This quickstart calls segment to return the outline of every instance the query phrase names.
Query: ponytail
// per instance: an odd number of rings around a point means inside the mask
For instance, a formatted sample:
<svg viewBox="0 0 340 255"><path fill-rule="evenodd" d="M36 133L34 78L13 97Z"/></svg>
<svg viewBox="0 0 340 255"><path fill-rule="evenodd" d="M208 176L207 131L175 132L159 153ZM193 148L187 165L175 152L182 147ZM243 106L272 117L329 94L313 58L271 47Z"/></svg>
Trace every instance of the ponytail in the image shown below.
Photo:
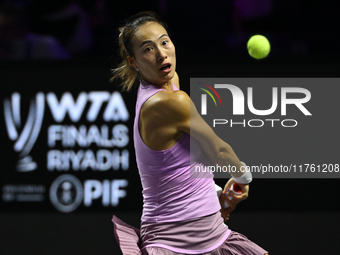
<svg viewBox="0 0 340 255"><path fill-rule="evenodd" d="M126 27L122 27L118 30L120 31L119 37L119 41L120 55L122 57L122 61L121 62L117 68L111 70L113 74L112 79L111 77L110 82L112 82L116 79L118 78L122 80L122 85L121 83L122 90L129 91L130 91L133 86L139 75L137 71L129 64L128 59L129 54L126 48L125 47L123 40L123 34Z"/></svg>

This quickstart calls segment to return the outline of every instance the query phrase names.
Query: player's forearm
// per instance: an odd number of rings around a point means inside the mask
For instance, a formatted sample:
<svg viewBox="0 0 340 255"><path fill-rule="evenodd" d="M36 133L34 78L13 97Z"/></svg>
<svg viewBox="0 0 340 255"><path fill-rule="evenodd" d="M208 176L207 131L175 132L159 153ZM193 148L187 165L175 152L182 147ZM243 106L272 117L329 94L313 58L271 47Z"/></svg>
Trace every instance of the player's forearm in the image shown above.
<svg viewBox="0 0 340 255"><path fill-rule="evenodd" d="M231 170L235 170L233 171L227 171L234 177L239 177L243 175L244 171L244 167L242 168L240 167L244 166L242 164L235 153L230 145L224 142L218 147L218 150L214 153L209 155L208 158L214 165L225 166L231 166L226 169Z"/></svg>

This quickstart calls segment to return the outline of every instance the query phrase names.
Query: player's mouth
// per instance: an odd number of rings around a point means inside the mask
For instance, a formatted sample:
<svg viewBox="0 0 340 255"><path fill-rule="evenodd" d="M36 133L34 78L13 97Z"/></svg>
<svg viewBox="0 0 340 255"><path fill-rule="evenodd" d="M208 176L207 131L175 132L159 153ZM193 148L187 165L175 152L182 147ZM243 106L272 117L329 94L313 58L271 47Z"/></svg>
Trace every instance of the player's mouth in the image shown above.
<svg viewBox="0 0 340 255"><path fill-rule="evenodd" d="M172 68L172 65L170 63L167 63L163 64L159 70L160 70L165 73L167 73L171 72Z"/></svg>

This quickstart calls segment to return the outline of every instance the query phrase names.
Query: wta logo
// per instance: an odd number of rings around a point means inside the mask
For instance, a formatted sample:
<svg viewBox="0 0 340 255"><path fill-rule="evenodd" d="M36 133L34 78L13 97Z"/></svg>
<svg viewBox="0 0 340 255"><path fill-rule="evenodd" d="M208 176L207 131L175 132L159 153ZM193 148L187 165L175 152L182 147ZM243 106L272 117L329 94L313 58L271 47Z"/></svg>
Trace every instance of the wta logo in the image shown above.
<svg viewBox="0 0 340 255"><path fill-rule="evenodd" d="M38 168L38 164L34 162L30 154L41 132L42 125L45 114L50 112L54 122L48 121L45 125L47 128L47 144L49 148L54 148L47 152L47 168L50 170L58 169L67 170L71 169L71 162L75 165L74 169L79 170L83 161L83 169L88 168L106 170L110 168L117 170L121 164L124 170L128 169L129 162L128 159L129 152L124 148L121 153L117 149L110 151L106 149L116 147L123 148L129 143L128 128L124 124L120 123L113 125L111 131L108 125L109 122L126 122L129 118L129 114L123 98L119 92L97 91L90 92L81 92L75 97L69 92L64 92L59 98L53 91L46 94L39 92L31 99L27 106L24 106L26 100L25 95L21 95L17 92L13 93L10 97L4 99L4 114L5 122L9 139L14 142L14 150L18 155L18 160L16 168L18 172L27 172L32 171ZM93 151L88 147L95 145L99 148L96 157ZM69 149L78 146L88 149L86 151L82 150L76 151ZM99 126L93 123L98 121L101 114L103 124ZM26 111L27 115L26 119L22 118ZM57 148L67 148L67 150L62 151ZM62 124L65 121L72 124ZM74 125L75 123L79 123L79 127ZM44 148L39 148L41 152ZM87 126L84 121L89 123Z"/></svg>
<svg viewBox="0 0 340 255"><path fill-rule="evenodd" d="M201 97L201 115L206 115L207 113L207 96L206 94L202 94ZM199 82L196 82L203 85L210 89L217 97L222 107L222 102L220 97L216 90L214 88L207 84ZM197 87L207 93L213 100L215 105L216 107L217 105L216 101L214 97L210 91L204 88L200 87Z"/></svg>
<svg viewBox="0 0 340 255"><path fill-rule="evenodd" d="M37 167L37 165L29 155L39 135L44 115L45 97L43 93L38 93L35 98L31 100L29 107L28 115L26 121L24 125L22 125L21 114L21 97L19 93L13 93L10 99L4 99L4 113L7 131L9 136L10 140L14 141L14 151L19 152L19 159L17 163L17 171L22 172L34 171Z"/></svg>

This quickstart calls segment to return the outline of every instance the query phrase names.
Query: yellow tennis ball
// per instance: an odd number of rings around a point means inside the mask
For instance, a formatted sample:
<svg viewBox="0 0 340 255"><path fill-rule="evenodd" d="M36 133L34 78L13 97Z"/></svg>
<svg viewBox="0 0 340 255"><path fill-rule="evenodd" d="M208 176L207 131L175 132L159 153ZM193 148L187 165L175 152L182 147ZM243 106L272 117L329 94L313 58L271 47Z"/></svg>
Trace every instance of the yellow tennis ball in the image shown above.
<svg viewBox="0 0 340 255"><path fill-rule="evenodd" d="M249 40L247 44L247 48L250 55L252 57L256 59L261 59L265 57L269 54L270 50L270 44L267 38L261 35L253 35Z"/></svg>

